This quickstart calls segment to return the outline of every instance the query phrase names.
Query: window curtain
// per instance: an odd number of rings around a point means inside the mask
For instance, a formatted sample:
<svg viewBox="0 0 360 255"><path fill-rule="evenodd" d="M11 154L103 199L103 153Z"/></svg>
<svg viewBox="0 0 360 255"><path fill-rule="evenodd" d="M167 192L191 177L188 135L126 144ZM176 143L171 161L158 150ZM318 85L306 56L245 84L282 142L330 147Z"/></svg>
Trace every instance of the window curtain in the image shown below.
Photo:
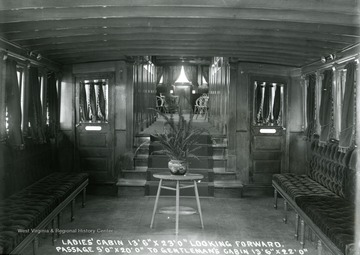
<svg viewBox="0 0 360 255"><path fill-rule="evenodd" d="M197 79L198 81L197 67L195 66L184 66L184 70L185 74L188 79L194 86L198 87L199 85Z"/></svg>
<svg viewBox="0 0 360 255"><path fill-rule="evenodd" d="M169 71L170 71L169 74L169 80L170 84L168 85L173 85L178 78L180 74L181 70L181 66L170 66Z"/></svg>
<svg viewBox="0 0 360 255"><path fill-rule="evenodd" d="M97 110L96 105L96 99L94 83L92 81L90 84L90 106L91 114L90 112L91 118L91 120L94 122L98 120Z"/></svg>
<svg viewBox="0 0 360 255"><path fill-rule="evenodd" d="M80 107L80 120L81 122L85 122L89 120L88 116L89 116L87 104L87 98L86 94L85 83L84 82L80 82L80 100L80 104L79 109Z"/></svg>
<svg viewBox="0 0 360 255"><path fill-rule="evenodd" d="M306 106L306 114L307 126L305 131L305 135L308 140L310 140L312 136L315 132L315 101L316 81L316 75L311 73L308 77L308 81L309 81L307 89Z"/></svg>
<svg viewBox="0 0 360 255"><path fill-rule="evenodd" d="M48 104L49 124L49 138L54 138L56 137L59 126L59 110L58 103L59 105L58 96L56 85L56 81L57 81L54 73L51 73L47 78L47 98Z"/></svg>
<svg viewBox="0 0 360 255"><path fill-rule="evenodd" d="M202 75L207 83L209 84L209 67L207 66L202 66Z"/></svg>
<svg viewBox="0 0 360 255"><path fill-rule="evenodd" d="M6 76L5 80L6 92L6 104L8 109L8 113L9 119L8 118L9 128L9 135L8 142L11 147L16 148L22 148L24 143L21 128L21 102L20 104L21 97L17 75L16 64L15 60L7 59L6 64Z"/></svg>
<svg viewBox="0 0 360 255"><path fill-rule="evenodd" d="M332 125L332 91L333 71L331 70L327 70L323 72L323 77L321 93L321 101L319 111L319 121L321 129L320 137L319 141L322 145L326 143L329 139L331 129Z"/></svg>
<svg viewBox="0 0 360 255"><path fill-rule="evenodd" d="M40 97L41 95L40 91L41 91L39 80L38 68L34 67L30 67L29 72L29 94L30 92L29 101L29 112L30 132L31 136L34 142L39 143L44 143L46 139L45 138L44 125L43 121L42 108Z"/></svg>
<svg viewBox="0 0 360 255"><path fill-rule="evenodd" d="M106 105L104 93L103 89L103 85L106 85L106 83L99 83L98 88L98 116L102 121L106 121L106 116L105 109Z"/></svg>
<svg viewBox="0 0 360 255"><path fill-rule="evenodd" d="M162 76L163 76L164 72L164 68L162 66L158 66L157 68L156 66L156 85L158 85L160 81ZM163 82L165 83L164 79Z"/></svg>
<svg viewBox="0 0 360 255"><path fill-rule="evenodd" d="M350 148L354 139L354 133L355 129L354 128L354 115L355 107L354 103L355 85L355 78L356 64L353 62L346 64L345 69L348 71L346 72L345 91L343 100L343 104L341 115L341 130L339 140L339 146L340 150L345 151Z"/></svg>

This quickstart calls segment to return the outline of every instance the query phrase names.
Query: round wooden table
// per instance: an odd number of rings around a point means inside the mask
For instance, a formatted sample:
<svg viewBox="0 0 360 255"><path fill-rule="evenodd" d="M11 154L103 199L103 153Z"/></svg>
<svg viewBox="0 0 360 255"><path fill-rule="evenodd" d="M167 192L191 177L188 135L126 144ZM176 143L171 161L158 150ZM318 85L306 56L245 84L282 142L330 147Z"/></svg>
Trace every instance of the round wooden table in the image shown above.
<svg viewBox="0 0 360 255"><path fill-rule="evenodd" d="M171 174L154 174L153 176L158 179L159 179L159 183L156 198L153 212L150 227L151 229L153 226L154 220L157 209L159 197L160 197L161 189L176 190L176 204L175 208L176 220L175 233L178 234L179 222L179 211L180 189L190 188L194 187L195 197L197 202L197 206L198 212L200 217L201 227L204 228L201 207L200 202L197 185L197 182L201 181L204 177L203 175L199 174L174 175ZM169 181L176 181L176 188L162 185L164 180ZM182 181L193 182L193 184L181 184Z"/></svg>

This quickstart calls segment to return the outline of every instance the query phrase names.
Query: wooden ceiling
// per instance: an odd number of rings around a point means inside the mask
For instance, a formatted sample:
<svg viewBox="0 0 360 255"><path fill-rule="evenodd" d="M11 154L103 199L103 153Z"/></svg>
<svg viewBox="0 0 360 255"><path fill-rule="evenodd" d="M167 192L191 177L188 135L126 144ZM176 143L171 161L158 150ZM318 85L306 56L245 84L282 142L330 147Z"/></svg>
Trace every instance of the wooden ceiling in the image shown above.
<svg viewBox="0 0 360 255"><path fill-rule="evenodd" d="M319 60L321 56L338 53L355 46L359 43L359 0L207 0L4 0L0 0L0 37L29 51L33 51L61 64L67 64L120 59L126 56L139 56L146 55L157 56L159 60L164 57L204 59L213 56L223 56L232 57L245 61L300 67Z"/></svg>

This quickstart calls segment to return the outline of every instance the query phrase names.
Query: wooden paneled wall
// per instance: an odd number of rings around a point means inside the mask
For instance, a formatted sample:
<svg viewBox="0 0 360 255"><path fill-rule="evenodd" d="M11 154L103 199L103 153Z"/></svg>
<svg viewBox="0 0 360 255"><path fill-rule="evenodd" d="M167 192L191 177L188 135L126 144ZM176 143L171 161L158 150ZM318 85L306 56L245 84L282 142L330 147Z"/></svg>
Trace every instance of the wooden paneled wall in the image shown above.
<svg viewBox="0 0 360 255"><path fill-rule="evenodd" d="M229 96L230 76L230 66L227 58L214 58L214 61L210 69L209 80L209 121L216 127L224 134L227 134L228 124L229 102L228 100Z"/></svg>
<svg viewBox="0 0 360 255"><path fill-rule="evenodd" d="M155 66L150 62L136 62L133 66L133 75L134 97L134 105L133 109L134 119L134 130L135 134L141 132L155 121L155 115L152 109L156 109L156 81Z"/></svg>

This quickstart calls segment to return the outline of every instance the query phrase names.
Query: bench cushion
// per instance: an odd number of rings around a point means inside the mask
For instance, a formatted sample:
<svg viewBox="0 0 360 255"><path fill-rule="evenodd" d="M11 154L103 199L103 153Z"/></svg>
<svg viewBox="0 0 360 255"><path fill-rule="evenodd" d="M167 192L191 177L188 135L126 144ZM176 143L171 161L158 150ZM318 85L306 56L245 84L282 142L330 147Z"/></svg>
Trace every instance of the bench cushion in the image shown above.
<svg viewBox="0 0 360 255"><path fill-rule="evenodd" d="M285 174L277 174L273 175L273 183L285 191L294 201L296 197L303 196L315 195L328 196L335 196L337 195L326 188L310 178L305 175L298 175L290 173Z"/></svg>
<svg viewBox="0 0 360 255"><path fill-rule="evenodd" d="M79 174L62 172L64 173L54 173L42 179L21 191L0 202L0 253L8 254L19 244L24 240L29 233L22 233L18 230L29 230L34 229L62 202L82 183L89 178L87 174L81 173Z"/></svg>
<svg viewBox="0 0 360 255"><path fill-rule="evenodd" d="M309 196L305 196L296 198L296 203L300 208L323 233L345 254L346 246L354 242L354 230L355 222L354 215L355 209L353 204L340 197Z"/></svg>

